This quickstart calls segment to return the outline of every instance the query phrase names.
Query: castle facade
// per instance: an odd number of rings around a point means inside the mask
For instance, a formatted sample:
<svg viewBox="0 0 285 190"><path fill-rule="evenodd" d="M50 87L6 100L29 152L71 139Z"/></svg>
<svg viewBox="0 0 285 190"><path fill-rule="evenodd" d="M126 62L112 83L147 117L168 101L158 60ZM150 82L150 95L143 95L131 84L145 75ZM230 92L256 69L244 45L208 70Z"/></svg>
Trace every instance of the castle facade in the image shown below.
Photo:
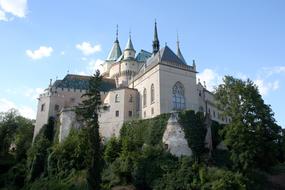
<svg viewBox="0 0 285 190"><path fill-rule="evenodd" d="M103 77L101 88L102 109L100 109L99 116L100 132L103 138L108 138L114 135L118 136L122 125L125 121L137 119L146 119L154 117L163 113L168 113L173 111L190 110L198 111L208 113L212 119L221 123L225 123L230 122L228 118L224 117L215 105L215 99L213 94L206 89L205 84L203 86L196 78L197 73L195 61L190 64L184 59L177 40L177 48L175 53L166 45L161 48L158 36L157 27L155 22L153 43L151 52L144 50L136 51L130 35L123 52L121 49L117 34L112 47L102 67L101 73ZM78 104L82 102L82 95L87 92L88 86L89 76L84 76L68 74L61 80L57 80L49 86L39 98L34 136L36 136L43 125L46 124L49 117L57 117L60 121L60 141L64 139L68 134L71 128L77 128L81 125L76 119L76 115L74 109Z"/></svg>

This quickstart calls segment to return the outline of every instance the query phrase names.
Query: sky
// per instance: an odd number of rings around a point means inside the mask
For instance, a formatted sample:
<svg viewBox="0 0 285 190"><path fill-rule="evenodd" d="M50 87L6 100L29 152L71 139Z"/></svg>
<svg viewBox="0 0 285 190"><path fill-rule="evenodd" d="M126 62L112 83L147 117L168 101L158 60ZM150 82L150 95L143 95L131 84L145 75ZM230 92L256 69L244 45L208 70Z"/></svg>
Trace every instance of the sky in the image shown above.
<svg viewBox="0 0 285 190"><path fill-rule="evenodd" d="M88 75L93 73L106 58L115 39L116 25L119 24L119 39L122 50L125 46L130 32L133 43L137 52L143 49L151 51L154 23L156 18L161 47L167 44L175 52L178 33L182 53L188 64L192 64L192 60L195 59L200 80L205 81L208 89L213 90L215 86L221 83L224 75L230 75L243 79L249 78L258 86L266 104L270 104L278 124L285 127L285 111L284 107L285 79L285 1L281 0L188 0L158 0L154 1L142 0L138 1L130 0L79 0L0 0L0 112L15 107L24 117L36 118L37 97L48 85L51 80L62 79L67 73Z"/></svg>

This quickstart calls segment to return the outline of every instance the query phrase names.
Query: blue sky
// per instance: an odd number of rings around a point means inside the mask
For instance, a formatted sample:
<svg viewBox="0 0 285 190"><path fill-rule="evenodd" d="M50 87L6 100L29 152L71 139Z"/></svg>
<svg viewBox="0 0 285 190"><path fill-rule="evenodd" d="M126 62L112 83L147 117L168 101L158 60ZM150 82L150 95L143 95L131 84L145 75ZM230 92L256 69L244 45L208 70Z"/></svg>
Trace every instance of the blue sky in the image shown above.
<svg viewBox="0 0 285 190"><path fill-rule="evenodd" d="M21 114L28 117L35 118L37 102L36 97L49 83L49 79L63 78L67 73L90 74L106 57L115 38L116 23L119 25L119 39L122 49L125 45L130 31L131 31L133 43L137 51L141 49L151 50L154 20L158 22L159 39L162 46L166 43L174 50L176 49L176 37L178 32L183 56L190 65L195 58L200 80L205 81L209 89L220 83L223 76L227 74L242 78L251 78L258 86L266 103L271 105L278 123L285 128L285 104L283 100L285 93L285 0L214 0L195 0L176 1L162 0L157 1L109 0L100 1L90 0L73 1L67 0L0 0L0 61L1 65L0 74L0 112L12 107L19 109Z"/></svg>

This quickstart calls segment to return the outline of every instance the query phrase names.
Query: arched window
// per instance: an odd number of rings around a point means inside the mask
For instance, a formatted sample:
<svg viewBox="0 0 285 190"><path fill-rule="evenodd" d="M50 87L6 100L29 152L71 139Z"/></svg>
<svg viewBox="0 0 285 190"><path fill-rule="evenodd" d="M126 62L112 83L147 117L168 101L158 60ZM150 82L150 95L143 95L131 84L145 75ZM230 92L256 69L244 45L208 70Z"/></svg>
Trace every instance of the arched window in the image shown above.
<svg viewBox="0 0 285 190"><path fill-rule="evenodd" d="M184 89L183 85L179 82L177 82L173 87L172 91L172 95L173 109L176 110L180 110L185 109L186 106L185 105Z"/></svg>
<svg viewBox="0 0 285 190"><path fill-rule="evenodd" d="M120 99L118 94L116 94L115 98L115 102L120 102Z"/></svg>
<svg viewBox="0 0 285 190"><path fill-rule="evenodd" d="M131 94L129 97L129 102L133 102L133 96Z"/></svg>
<svg viewBox="0 0 285 190"><path fill-rule="evenodd" d="M143 94L143 106L146 107L147 103L147 92L145 88L144 87Z"/></svg>
<svg viewBox="0 0 285 190"><path fill-rule="evenodd" d="M151 87L151 103L154 103L155 95L154 88L154 84L152 84Z"/></svg>

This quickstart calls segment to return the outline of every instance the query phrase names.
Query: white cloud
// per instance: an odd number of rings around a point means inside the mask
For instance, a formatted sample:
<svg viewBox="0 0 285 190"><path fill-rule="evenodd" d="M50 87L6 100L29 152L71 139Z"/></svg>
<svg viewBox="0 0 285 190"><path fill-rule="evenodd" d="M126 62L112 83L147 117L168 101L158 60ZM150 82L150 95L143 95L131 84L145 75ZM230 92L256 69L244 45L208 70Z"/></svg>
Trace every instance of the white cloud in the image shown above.
<svg viewBox="0 0 285 190"><path fill-rule="evenodd" d="M24 18L26 16L27 12L27 0L0 0L0 20L8 21L9 20L6 15L6 13L8 13L12 15L17 17Z"/></svg>
<svg viewBox="0 0 285 190"><path fill-rule="evenodd" d="M267 82L263 80L259 79L255 80L254 82L258 87L259 91L262 96L266 96L270 91L274 91L278 89L279 87L279 81L277 80L273 82Z"/></svg>
<svg viewBox="0 0 285 190"><path fill-rule="evenodd" d="M100 70L98 71L102 72L103 66L102 66L104 62L104 61L100 59L95 59L97 60L93 60L89 61L87 66L84 71L75 72L80 75L90 75L94 74L96 70Z"/></svg>
<svg viewBox="0 0 285 190"><path fill-rule="evenodd" d="M26 97L30 97L32 100L36 100L39 96L40 94L44 92L44 88L28 88L24 90L24 94Z"/></svg>
<svg viewBox="0 0 285 190"><path fill-rule="evenodd" d="M81 44L77 44L76 47L78 49L85 55L87 56L101 51L101 45L99 44L92 46L92 44L88 42L82 42Z"/></svg>
<svg viewBox="0 0 285 190"><path fill-rule="evenodd" d="M222 83L222 79L223 77L213 70L211 69L206 68L208 69L203 69L205 70L197 75L198 80L199 78L201 82L203 85L204 81L206 82L206 86L208 90L213 91L215 87L216 87L220 84Z"/></svg>
<svg viewBox="0 0 285 190"><path fill-rule="evenodd" d="M62 55L65 55L65 52L63 51L62 50L60 54Z"/></svg>
<svg viewBox="0 0 285 190"><path fill-rule="evenodd" d="M21 116L22 115L24 117L32 119L35 119L36 117L36 111L31 108L32 107L24 106L18 106L13 102L4 98L0 98L0 112L6 112L11 109L13 108L18 110Z"/></svg>
<svg viewBox="0 0 285 190"><path fill-rule="evenodd" d="M96 70L99 70L101 73L103 68L102 65L104 62L103 60L99 59L96 60L91 60L88 64L87 70L92 74L94 74Z"/></svg>
<svg viewBox="0 0 285 190"><path fill-rule="evenodd" d="M33 51L31 50L26 50L26 52L27 56L33 59L40 59L44 57L49 57L53 51L53 48L51 47L42 46L38 49Z"/></svg>
<svg viewBox="0 0 285 190"><path fill-rule="evenodd" d="M285 74L285 66L276 66L272 67L268 67L262 68L261 72L259 74L260 77L269 77L276 74Z"/></svg>
<svg viewBox="0 0 285 190"><path fill-rule="evenodd" d="M8 21L8 19L4 11L0 10L0 21Z"/></svg>

